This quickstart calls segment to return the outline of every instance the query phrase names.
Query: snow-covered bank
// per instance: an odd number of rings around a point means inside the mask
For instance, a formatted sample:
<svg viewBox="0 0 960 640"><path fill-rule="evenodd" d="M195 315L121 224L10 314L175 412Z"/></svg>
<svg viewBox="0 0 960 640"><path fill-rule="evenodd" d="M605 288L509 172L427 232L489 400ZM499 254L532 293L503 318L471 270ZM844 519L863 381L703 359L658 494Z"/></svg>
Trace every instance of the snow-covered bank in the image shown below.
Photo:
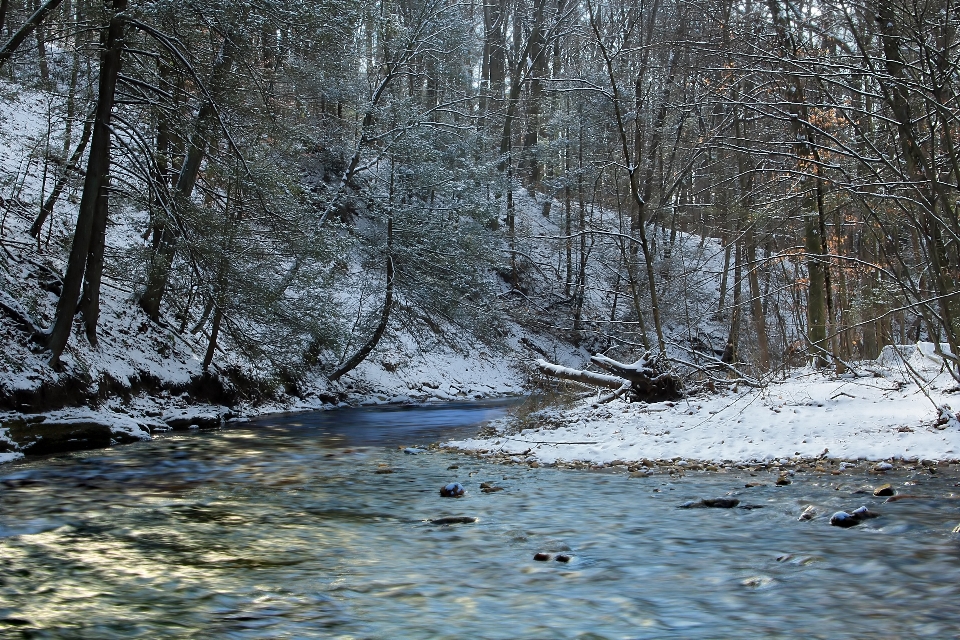
<svg viewBox="0 0 960 640"><path fill-rule="evenodd" d="M162 390L132 395L106 393L95 406L37 412L12 411L0 412L0 463L21 459L25 456L102 447L149 439L152 433L195 428L216 428L235 420L244 420L276 413L347 408L363 405L443 402L455 400L475 400L515 395L523 392L524 376L513 360L476 357L472 359L461 353L439 347L427 353L380 352L337 385L319 376L306 381L296 395L284 393L266 401L240 402L232 406L211 404L186 392L179 393ZM0 376L0 384L8 394L12 378Z"/></svg>
<svg viewBox="0 0 960 640"><path fill-rule="evenodd" d="M954 412L960 408L960 387L942 368L929 343L921 343L918 348L899 348L903 358L890 346L879 360L860 367L861 376L831 376L809 370L797 372L762 389L741 388L716 395L690 397L680 401L651 404L616 402L598 405L589 399L569 407L544 409L523 417L499 421L495 436L447 443L452 447L495 455L508 454L516 460L549 463L577 461L595 464L650 461L727 462L765 462L820 458L850 460L960 460L960 424Z"/></svg>

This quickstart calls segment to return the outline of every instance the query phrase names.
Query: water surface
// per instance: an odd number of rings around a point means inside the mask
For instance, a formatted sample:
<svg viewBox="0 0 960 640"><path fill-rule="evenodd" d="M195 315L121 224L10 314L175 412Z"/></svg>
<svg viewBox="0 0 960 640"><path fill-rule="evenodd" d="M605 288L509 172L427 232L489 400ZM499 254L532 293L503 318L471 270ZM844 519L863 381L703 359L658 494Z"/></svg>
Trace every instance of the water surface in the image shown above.
<svg viewBox="0 0 960 640"><path fill-rule="evenodd" d="M409 455L397 447L435 440L445 432L457 437L502 410L485 404L426 409L345 411L283 416L213 432L177 434L110 450L72 454L0 467L0 638L499 638L960 637L960 546L950 530L960 522L955 473L918 471L885 476L796 474L793 485L774 487L775 475L734 473L632 478L622 474L492 465L473 457L436 453ZM828 526L830 512L865 504L884 515L847 531ZM684 500L731 494L760 509L676 509ZM891 504L854 490L889 481L902 491L932 498ZM440 498L440 485L459 480L468 490L463 499ZM476 516L475 524L435 525L429 521L446 516ZM570 563L533 561L537 552L572 556ZM809 503L825 515L807 523L796 519ZM499 493L481 493L481 481L504 487ZM743 488L758 480L769 486Z"/></svg>

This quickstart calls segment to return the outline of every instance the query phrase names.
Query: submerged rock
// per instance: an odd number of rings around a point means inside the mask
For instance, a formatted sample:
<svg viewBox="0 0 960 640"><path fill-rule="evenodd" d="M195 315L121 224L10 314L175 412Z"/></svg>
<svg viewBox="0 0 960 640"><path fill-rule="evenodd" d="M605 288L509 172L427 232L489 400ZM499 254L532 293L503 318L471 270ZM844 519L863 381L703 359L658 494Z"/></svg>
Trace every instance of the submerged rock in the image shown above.
<svg viewBox="0 0 960 640"><path fill-rule="evenodd" d="M465 516L451 516L447 517L444 517L431 520L431 524L438 525L469 524L475 523L479 520L475 517Z"/></svg>
<svg viewBox="0 0 960 640"><path fill-rule="evenodd" d="M494 485L493 483L487 482L480 483L480 488L483 493L493 493L498 492L504 490L504 487Z"/></svg>
<svg viewBox="0 0 960 640"><path fill-rule="evenodd" d="M740 500L735 498L719 497L720 498L702 499L695 501L689 501L678 506L678 508L688 509L691 508L733 508L740 504Z"/></svg>
<svg viewBox="0 0 960 640"><path fill-rule="evenodd" d="M449 483L440 488L440 495L443 497L460 497L464 495L466 489L459 482L455 482L453 483Z"/></svg>
<svg viewBox="0 0 960 640"><path fill-rule="evenodd" d="M798 518L799 521L806 521L814 519L818 514L817 510L811 505L808 505L803 511Z"/></svg>
<svg viewBox="0 0 960 640"><path fill-rule="evenodd" d="M898 502L904 500L919 500L930 499L933 497L926 495L911 495L902 494L898 495L893 495L883 502L886 503L891 503Z"/></svg>
<svg viewBox="0 0 960 640"><path fill-rule="evenodd" d="M845 528L856 526L867 519L878 517L880 514L871 512L864 506L862 506L849 513L844 511L840 511L833 514L830 519L830 525Z"/></svg>

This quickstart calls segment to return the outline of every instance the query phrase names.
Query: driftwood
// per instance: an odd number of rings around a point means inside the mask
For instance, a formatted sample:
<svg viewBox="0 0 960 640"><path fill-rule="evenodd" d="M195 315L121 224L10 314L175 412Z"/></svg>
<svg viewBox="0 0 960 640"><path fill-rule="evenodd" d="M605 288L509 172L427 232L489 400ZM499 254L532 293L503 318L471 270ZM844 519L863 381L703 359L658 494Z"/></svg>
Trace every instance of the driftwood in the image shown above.
<svg viewBox="0 0 960 640"><path fill-rule="evenodd" d="M550 363L542 359L535 362L539 370L549 376L614 390L611 394L603 397L599 402L607 402L626 395L630 400L650 402L682 398L682 387L680 379L670 371L666 371L658 359L647 352L641 359L631 364L622 363L599 354L593 356L590 361L612 374L573 369Z"/></svg>

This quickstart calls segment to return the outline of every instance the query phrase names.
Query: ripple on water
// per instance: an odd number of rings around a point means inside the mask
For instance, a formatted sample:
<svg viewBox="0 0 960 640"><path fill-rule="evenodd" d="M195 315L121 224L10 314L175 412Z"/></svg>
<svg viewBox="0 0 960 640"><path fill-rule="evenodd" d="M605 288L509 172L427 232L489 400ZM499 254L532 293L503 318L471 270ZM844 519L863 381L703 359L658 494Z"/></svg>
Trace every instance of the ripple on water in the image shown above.
<svg viewBox="0 0 960 640"><path fill-rule="evenodd" d="M350 442L349 412L314 428L343 438L313 437L308 419L258 432L253 427L159 438L150 443L19 464L0 469L0 635L94 638L129 637L510 638L795 637L944 637L960 625L960 546L950 531L960 520L956 501L944 500L956 479L886 475L884 483L920 482L930 499L883 504L881 498L852 492L875 478L844 478L844 491L831 476L795 476L792 486L772 487L775 478L688 474L682 481L665 482L659 475L642 482L619 475L489 465L474 458L432 453L406 455L394 446L420 444L419 440L383 443L387 424L375 425L376 411L364 412L364 425L380 435ZM863 504L884 514L848 531L828 526L829 513ZM765 509L675 509L683 501L728 495ZM437 488L455 480L467 487L464 498L440 499ZM569 563L533 561L537 552L570 555ZM810 504L822 515L802 523L797 516ZM494 482L505 490L482 494L480 482ZM416 412L401 412L404 423L416 426ZM436 411L426 421L437 429L443 424ZM746 481L763 481L769 486L743 489ZM461 409L460 423L473 419Z"/></svg>

